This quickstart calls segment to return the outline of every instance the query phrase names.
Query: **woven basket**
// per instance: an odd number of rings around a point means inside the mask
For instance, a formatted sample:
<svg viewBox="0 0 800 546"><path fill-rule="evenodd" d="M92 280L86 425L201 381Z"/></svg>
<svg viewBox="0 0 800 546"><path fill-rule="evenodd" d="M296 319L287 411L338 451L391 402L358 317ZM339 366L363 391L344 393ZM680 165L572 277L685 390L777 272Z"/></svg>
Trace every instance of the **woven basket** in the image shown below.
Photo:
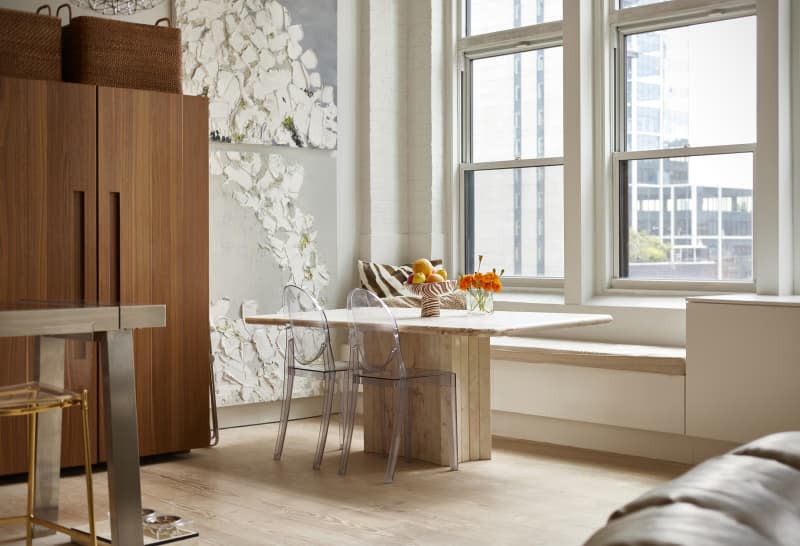
<svg viewBox="0 0 800 546"><path fill-rule="evenodd" d="M4 9L0 9L0 75L33 79L60 80L62 71L61 56L61 23L58 18L49 16L50 8L46 5L38 9L47 8L48 15L43 15Z"/></svg>
<svg viewBox="0 0 800 546"><path fill-rule="evenodd" d="M145 25L92 17L75 17L63 30L63 73L65 81L113 87L121 87L178 93L182 93L181 37L179 29L157 26L163 19L158 21L155 26Z"/></svg>

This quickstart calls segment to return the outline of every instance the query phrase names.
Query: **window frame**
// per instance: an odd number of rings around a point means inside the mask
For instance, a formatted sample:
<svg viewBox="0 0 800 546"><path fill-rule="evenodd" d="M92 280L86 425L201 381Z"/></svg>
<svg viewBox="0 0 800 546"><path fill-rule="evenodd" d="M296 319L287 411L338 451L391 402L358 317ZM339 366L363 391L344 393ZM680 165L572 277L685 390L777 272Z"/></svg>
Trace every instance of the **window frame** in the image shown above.
<svg viewBox="0 0 800 546"><path fill-rule="evenodd" d="M611 276L606 282L609 290L712 292L751 292L755 291L757 271L755 221L753 227L753 278L746 281L704 280L678 279L674 280L636 279L620 277L621 261L623 253L621 231L622 195L621 162L633 160L722 155L738 153L751 153L753 158L753 181L755 187L756 171L756 142L749 143L626 151L626 107L625 38L630 35L758 15L754 1L730 0L703 4L695 0L673 0L627 8L617 8L618 2L614 0L607 26L610 62L607 76L611 87L607 90L611 122L608 128L611 169L610 200L611 208L608 212L611 222L611 255L605 258L611 260L606 269Z"/></svg>
<svg viewBox="0 0 800 546"><path fill-rule="evenodd" d="M574 181L564 181L565 215L564 277L556 279L533 277L509 277L504 284L513 291L532 293L560 292L571 304L579 304L595 296L680 296L732 292L754 292L772 284L777 274L777 256L766 259L756 250L774 230L764 211L773 211L777 180L755 181L765 157L775 156L772 142L761 143L766 153L756 155L756 145L752 143L703 147L693 150L679 148L666 153L687 156L719 151L752 153L754 166L753 209L753 279L748 281L646 280L619 278L619 160L632 158L640 152L617 152L617 115L625 116L624 108L617 108L615 92L620 74L617 61L621 33L629 34L756 15L760 36L762 25L757 0L673 0L621 9L617 0L579 0L580 8L571 8L571 18L561 20L466 37L465 0L452 0L452 33L451 94L450 197L451 207L449 251L452 263L465 265L465 169L476 165L462 161L466 156L465 130L471 126L465 102L467 55L494 55L520 48L526 50L556 45L564 46L565 28L573 37L578 25L574 11L589 13L591 33L591 76L580 81L591 88L591 150L592 204L587 208L585 203L580 206L580 218L567 220L568 199L576 200ZM591 239L592 251L570 243L577 230L586 238L586 226L594 233ZM766 48L759 39L756 58L761 72L761 63L775 53L773 44ZM777 25L771 9L765 9L764 26L771 29ZM564 107L575 106L576 95L564 89ZM576 136L564 125L565 157L567 142ZM757 105L759 120L765 107L760 99ZM564 164L576 162L575 158L563 157ZM777 129L770 124L765 129L771 135ZM794 263L800 263L800 252L795 251ZM800 249L800 237L795 237L795 247ZM570 70L565 56L564 75ZM758 121L758 135L762 134L762 121ZM793 86L799 80L792 74ZM792 280L797 287L799 276ZM570 211L574 217L574 202ZM759 97L763 86L759 83ZM567 228L577 222L577 227Z"/></svg>
<svg viewBox="0 0 800 546"><path fill-rule="evenodd" d="M458 144L456 156L459 211L457 222L458 241L455 250L458 254L456 263L460 263L465 271L470 263L467 253L470 243L467 239L467 229L468 211L472 204L467 201L467 177L470 172L533 167L564 166L564 156L547 156L539 158L525 158L494 161L472 162L472 61L481 59L558 47L563 47L562 21L551 21L538 24L464 37L465 23L461 24L456 46L456 55L458 66L457 115L459 123L455 140ZM564 277L516 276L505 274L504 285L510 288L533 289L540 291L563 291ZM459 8L466 12L462 7L466 2L458 2Z"/></svg>

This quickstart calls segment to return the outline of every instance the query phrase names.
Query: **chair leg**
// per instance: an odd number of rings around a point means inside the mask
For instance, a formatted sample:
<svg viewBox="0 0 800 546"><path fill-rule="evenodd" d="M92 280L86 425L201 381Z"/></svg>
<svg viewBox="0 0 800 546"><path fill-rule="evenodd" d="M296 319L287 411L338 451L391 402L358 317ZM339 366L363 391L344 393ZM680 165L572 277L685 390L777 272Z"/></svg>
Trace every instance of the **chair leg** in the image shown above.
<svg viewBox="0 0 800 546"><path fill-rule="evenodd" d="M380 413L381 424L379 432L379 444L383 450L387 445L386 438L386 430L388 429L389 421L388 414L389 416L386 400L386 387L381 383L374 385L378 392L378 405ZM366 414L366 407L365 409L365 416ZM365 400L366 398L366 392L365 394Z"/></svg>
<svg viewBox="0 0 800 546"><path fill-rule="evenodd" d="M320 468L327 439L334 395L336 375L332 373L323 373L323 380L324 390L323 411L313 467L316 471Z"/></svg>
<svg viewBox="0 0 800 546"><path fill-rule="evenodd" d="M89 426L88 390L83 390L81 398L83 435L84 457L87 501L90 537L90 546L96 546L96 536L93 493L91 452Z"/></svg>
<svg viewBox="0 0 800 546"><path fill-rule="evenodd" d="M209 388L209 399L211 414L211 426L209 440L209 447L216 447L219 443L219 430L218 411L216 399L215 379L214 370L214 355L212 350L209 354L210 375Z"/></svg>
<svg viewBox="0 0 800 546"><path fill-rule="evenodd" d="M404 411L405 407L403 400L403 393L398 391L406 390L408 387L406 381L396 381L393 390L393 420L391 446L389 451L387 468L383 483L392 484L395 471L401 438L401 435L405 421Z"/></svg>
<svg viewBox="0 0 800 546"><path fill-rule="evenodd" d="M405 410L405 421L404 426L405 436L404 440L405 456L407 463L412 460L411 450L412 444L412 426L411 419L412 421L411 400L412 395L410 392L410 387L403 389L403 402Z"/></svg>
<svg viewBox="0 0 800 546"><path fill-rule="evenodd" d="M349 456L352 441L352 437L354 426L358 394L358 383L354 382L353 373L349 372L345 375L350 392L348 396L348 406L345 417L345 430L344 443L340 457L339 474L343 476L346 472Z"/></svg>
<svg viewBox="0 0 800 546"><path fill-rule="evenodd" d="M33 537L33 525L36 483L36 462L37 440L37 434L38 414L34 413L28 416L29 424L29 438L28 469L27 508L26 537L26 545L31 546Z"/></svg>
<svg viewBox="0 0 800 546"><path fill-rule="evenodd" d="M339 434L339 450L343 449L346 426L346 422L347 410L349 406L348 398L350 389L348 387L348 377L346 373L339 373L337 376L337 382L339 385L340 403Z"/></svg>
<svg viewBox="0 0 800 546"><path fill-rule="evenodd" d="M278 435L275 446L273 460L280 460L282 453L288 421L290 410L293 386L294 374L287 371L284 383L284 394L281 407L281 415Z"/></svg>
<svg viewBox="0 0 800 546"><path fill-rule="evenodd" d="M450 446L450 464L451 470L455 471L458 470L459 463L458 446L458 433L457 410L457 392L455 378L451 379L450 392L450 421L449 425L450 432L449 436Z"/></svg>

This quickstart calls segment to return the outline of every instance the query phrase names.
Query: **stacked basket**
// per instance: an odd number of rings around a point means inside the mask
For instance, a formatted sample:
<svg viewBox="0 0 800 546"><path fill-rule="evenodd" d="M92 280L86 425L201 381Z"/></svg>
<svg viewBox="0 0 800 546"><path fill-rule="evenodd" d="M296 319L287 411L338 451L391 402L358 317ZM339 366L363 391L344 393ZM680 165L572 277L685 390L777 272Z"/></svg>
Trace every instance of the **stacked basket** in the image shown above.
<svg viewBox="0 0 800 546"><path fill-rule="evenodd" d="M60 80L105 86L141 89L177 93L182 93L181 38L179 29L159 26L165 19L158 20L155 25L144 25L94 17L78 17L72 19L70 5L64 4L58 10L66 8L69 14L69 24L62 29L60 18L50 16L50 6L42 6L36 14L0 9L0 75L37 79ZM48 15L39 14L46 9Z"/></svg>
<svg viewBox="0 0 800 546"><path fill-rule="evenodd" d="M41 6L36 14L4 9L0 9L0 75L32 79L61 80L62 67L61 36L62 32L60 19L52 17L49 6ZM43 15L44 10L48 15Z"/></svg>
<svg viewBox="0 0 800 546"><path fill-rule="evenodd" d="M178 93L182 93L181 38L180 29L158 26L164 19L151 26L93 17L77 17L63 30L64 80L105 86L132 88Z"/></svg>

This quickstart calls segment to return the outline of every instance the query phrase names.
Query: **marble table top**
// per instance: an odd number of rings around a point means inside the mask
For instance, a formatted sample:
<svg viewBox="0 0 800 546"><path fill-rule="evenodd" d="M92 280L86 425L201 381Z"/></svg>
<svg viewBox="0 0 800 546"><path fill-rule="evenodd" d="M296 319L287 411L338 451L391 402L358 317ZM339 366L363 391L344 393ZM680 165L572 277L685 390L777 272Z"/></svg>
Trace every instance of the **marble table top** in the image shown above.
<svg viewBox="0 0 800 546"><path fill-rule="evenodd" d="M484 337L501 336L525 336L545 330L610 323L613 317L606 314L589 314L503 311L495 311L491 314L469 314L464 310L443 309L439 317L420 317L420 308L391 308L401 333L436 335L459 335ZM286 314L251 315L244 320L249 324L270 325L286 325L288 318ZM349 323L349 315L347 309L332 309L325 311L329 326L335 328L346 328ZM320 326L319 314L309 313L307 318L302 317L295 323L300 326Z"/></svg>

